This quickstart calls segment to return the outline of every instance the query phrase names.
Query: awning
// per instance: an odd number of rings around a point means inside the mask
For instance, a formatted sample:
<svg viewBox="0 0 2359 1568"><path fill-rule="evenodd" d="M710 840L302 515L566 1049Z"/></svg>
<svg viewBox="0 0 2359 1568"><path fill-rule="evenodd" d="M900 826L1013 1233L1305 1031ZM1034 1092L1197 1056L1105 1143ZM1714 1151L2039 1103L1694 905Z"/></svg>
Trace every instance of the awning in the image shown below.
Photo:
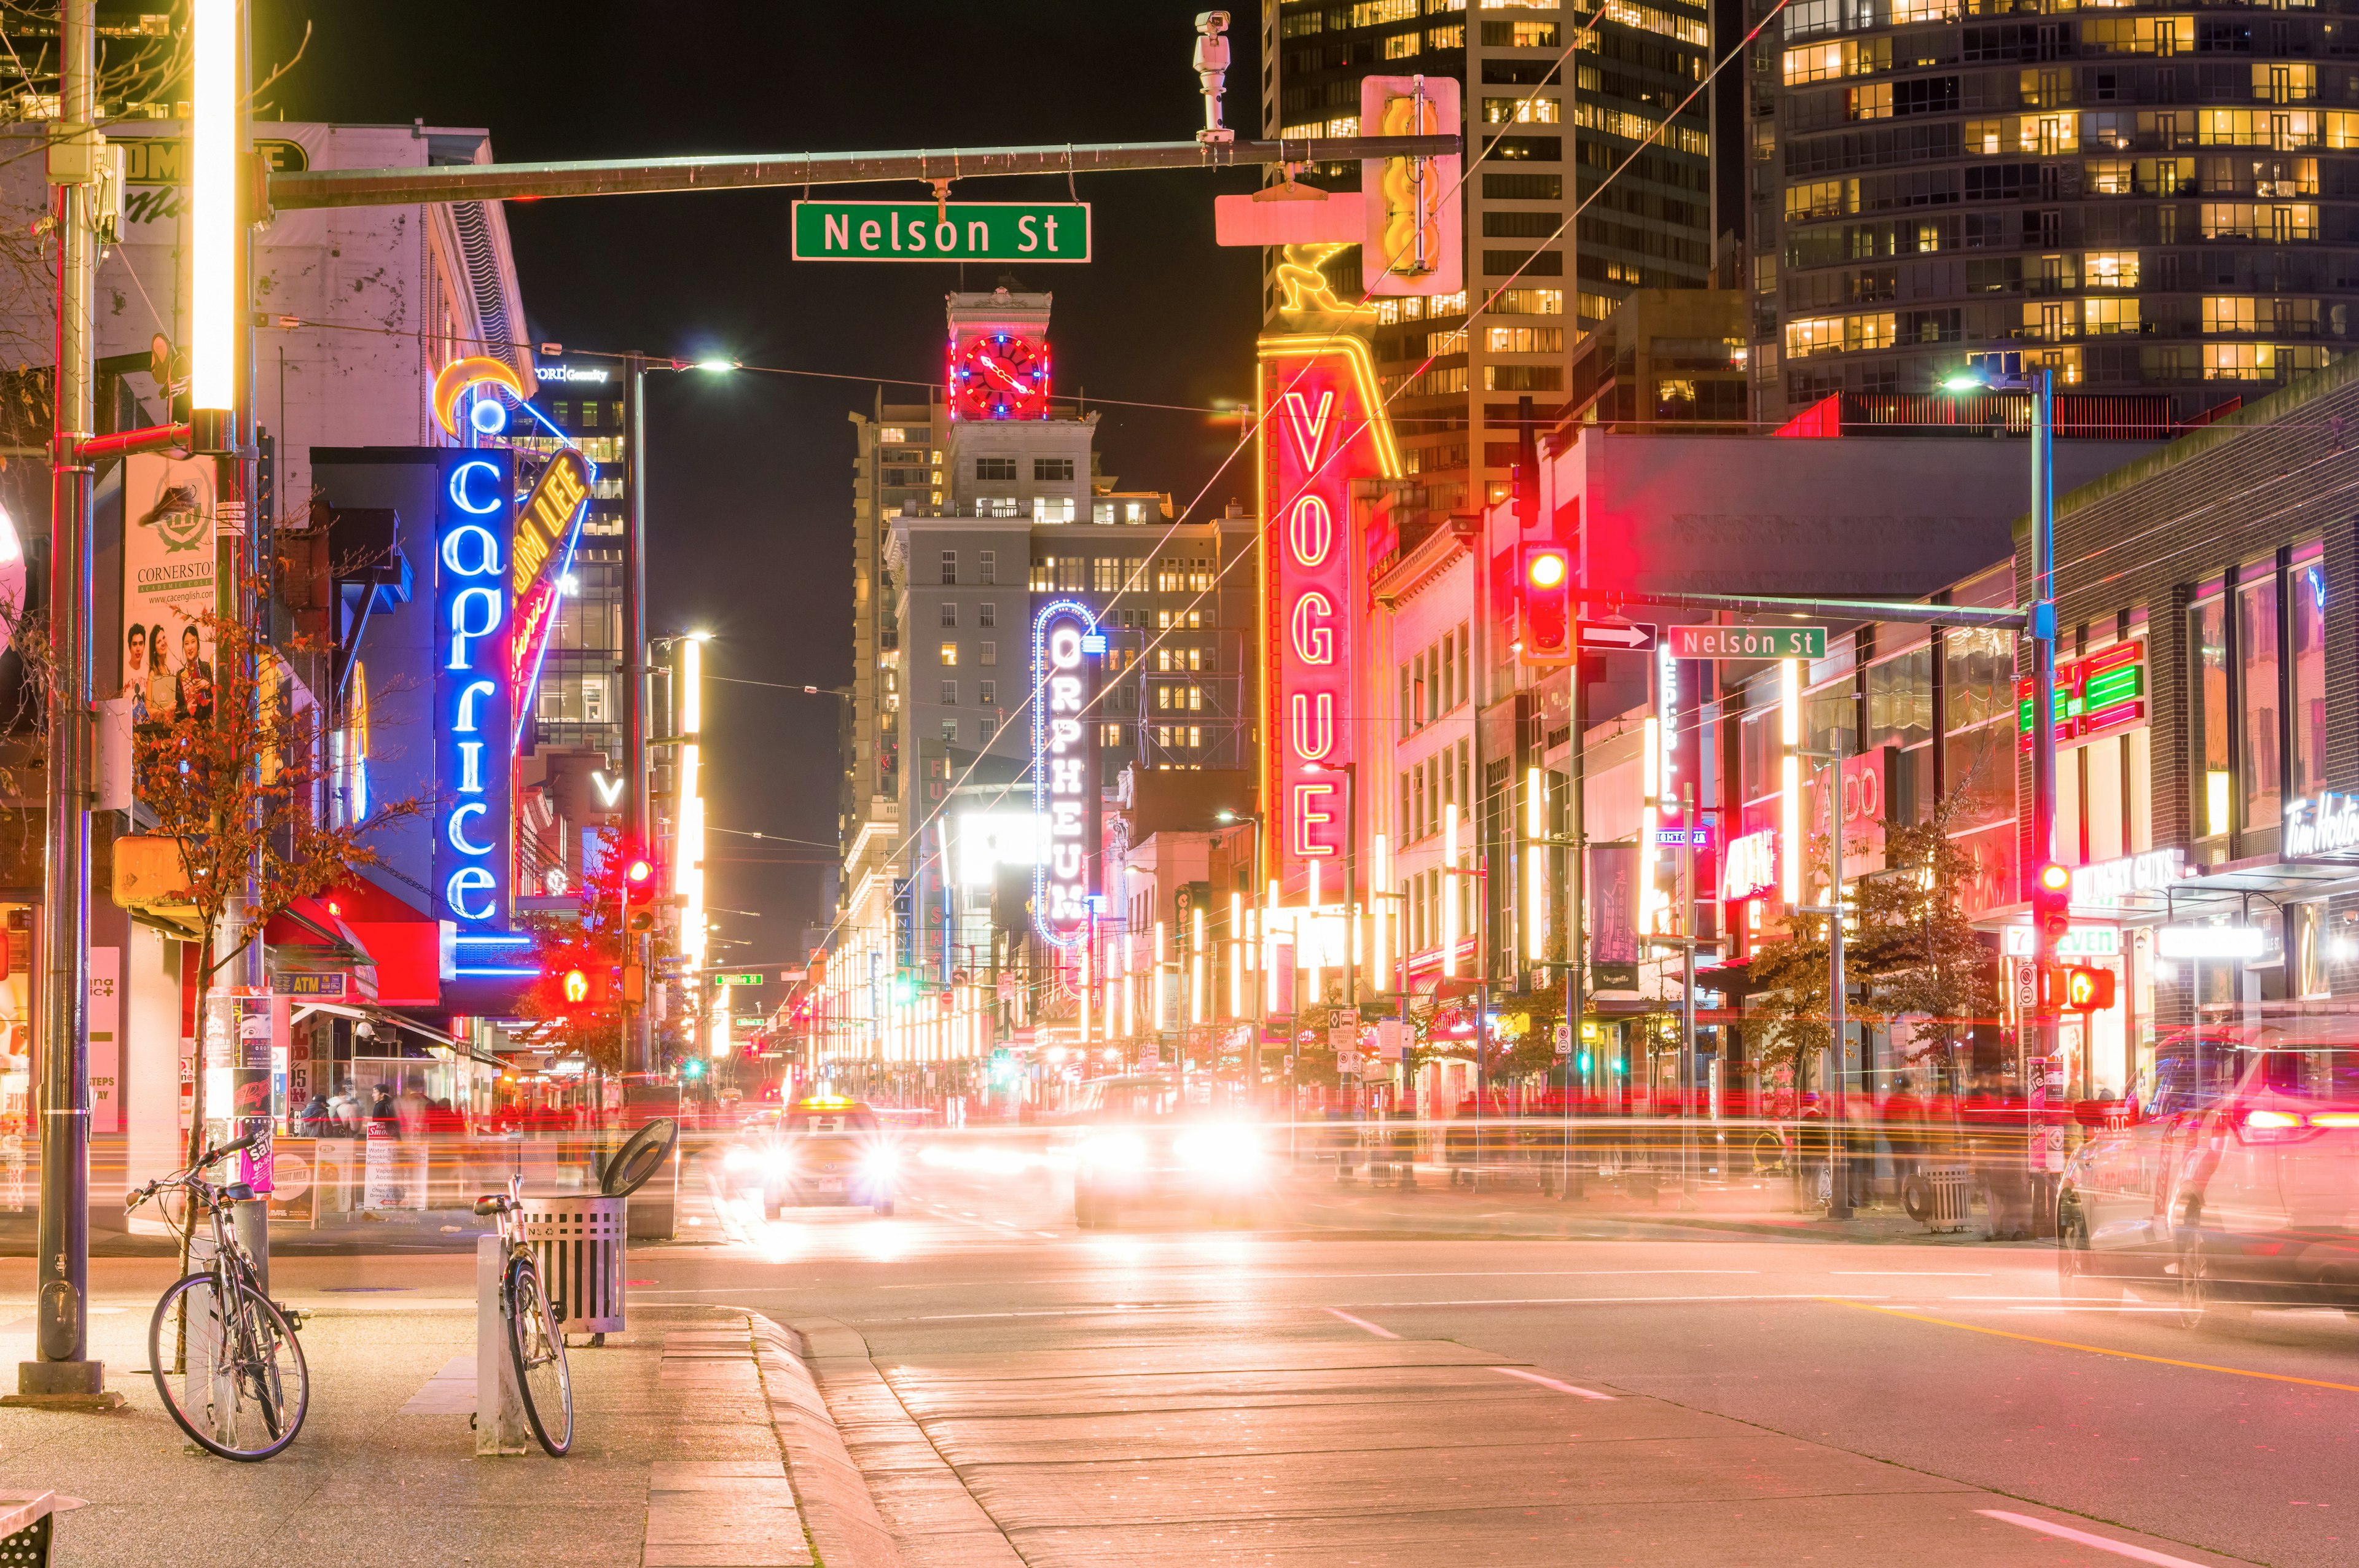
<svg viewBox="0 0 2359 1568"><path fill-rule="evenodd" d="M408 1015L378 1007L323 1001L307 1001L297 1008L290 1018L290 1025L320 1013L387 1026L414 1034L430 1044L459 1052L482 1064L500 1068L508 1065L500 1058Z"/></svg>
<svg viewBox="0 0 2359 1568"><path fill-rule="evenodd" d="M370 956L376 968L377 1002L387 1007L441 1007L440 925L435 920L364 878L332 889L310 903L321 907L338 931L348 933Z"/></svg>

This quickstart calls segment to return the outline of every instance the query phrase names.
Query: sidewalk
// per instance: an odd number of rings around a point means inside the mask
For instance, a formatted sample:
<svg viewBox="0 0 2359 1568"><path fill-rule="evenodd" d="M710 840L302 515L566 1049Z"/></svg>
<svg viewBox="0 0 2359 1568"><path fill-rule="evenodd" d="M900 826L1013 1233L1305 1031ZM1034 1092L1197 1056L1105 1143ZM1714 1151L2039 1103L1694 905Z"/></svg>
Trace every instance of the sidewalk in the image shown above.
<svg viewBox="0 0 2359 1568"><path fill-rule="evenodd" d="M0 1490L60 1493L55 1560L63 1564L160 1563L201 1558L336 1568L423 1564L644 1564L650 1568L801 1568L815 1562L814 1538L842 1543L824 1555L833 1568L880 1561L873 1506L864 1521L820 1471L832 1431L807 1373L766 1320L740 1312L692 1307L631 1307L631 1332L569 1352L577 1407L575 1449L567 1458L474 1456L474 1303L448 1281L424 1288L280 1283L278 1293L307 1314L300 1337L314 1384L306 1427L288 1452L262 1465L232 1464L197 1452L171 1423L145 1372L145 1333L155 1293L118 1278L94 1295L92 1345L126 1407L114 1415L0 1410ZM31 1351L27 1267L9 1265L0 1352L10 1363ZM821 1532L808 1530L786 1460L798 1452L796 1480L810 1471ZM382 1260L415 1279L420 1260Z"/></svg>

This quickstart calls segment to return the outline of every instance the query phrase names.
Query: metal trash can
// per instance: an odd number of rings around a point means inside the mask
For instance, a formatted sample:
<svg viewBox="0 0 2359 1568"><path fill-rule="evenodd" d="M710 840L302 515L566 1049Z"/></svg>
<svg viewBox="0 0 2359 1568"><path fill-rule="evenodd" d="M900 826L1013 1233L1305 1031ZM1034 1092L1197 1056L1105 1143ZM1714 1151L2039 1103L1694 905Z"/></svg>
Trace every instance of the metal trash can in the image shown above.
<svg viewBox="0 0 2359 1568"><path fill-rule="evenodd" d="M527 1195L523 1200L522 1219L525 1238L533 1249L551 1305L559 1311L560 1332L599 1334L625 1329L626 1196L556 1195L540 1196Z"/></svg>
<svg viewBox="0 0 2359 1568"><path fill-rule="evenodd" d="M1965 1167L1941 1167L1926 1171L1910 1178L1904 1185L1903 1201L1908 1213L1933 1234L1964 1230L1970 1218L1972 1174Z"/></svg>

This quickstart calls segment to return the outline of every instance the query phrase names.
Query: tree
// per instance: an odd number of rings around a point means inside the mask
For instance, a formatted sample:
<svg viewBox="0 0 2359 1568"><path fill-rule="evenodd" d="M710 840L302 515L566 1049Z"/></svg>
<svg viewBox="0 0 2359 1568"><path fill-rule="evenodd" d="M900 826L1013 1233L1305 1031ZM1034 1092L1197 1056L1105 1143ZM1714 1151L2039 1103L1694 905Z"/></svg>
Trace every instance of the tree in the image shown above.
<svg viewBox="0 0 2359 1568"><path fill-rule="evenodd" d="M531 955L541 974L518 1002L519 1016L534 1022L537 1043L555 1043L609 1071L621 1070L623 1027L621 970L627 952L625 903L627 857L621 852L618 836L609 829L603 836L603 849L596 868L582 880L582 911L578 919L545 915L528 916L525 924L532 938ZM577 999L565 995L565 976L577 969L593 980L589 996ZM637 909L647 909L647 892L631 894Z"/></svg>
<svg viewBox="0 0 2359 1568"><path fill-rule="evenodd" d="M210 673L190 671L199 684L172 717L149 722L135 738L136 797L156 822L151 833L176 844L186 897L200 925L198 1017L209 1021L212 989L221 971L293 903L350 881L381 859L372 841L386 827L423 815L427 803L419 796L381 803L363 820L342 823L323 808L334 782L324 758L319 715L282 656L255 627L209 611L190 620L214 649ZM202 1152L205 1074L197 1072L187 1157ZM285 651L301 656L315 652L297 639ZM257 600L264 586L258 578L248 586Z"/></svg>

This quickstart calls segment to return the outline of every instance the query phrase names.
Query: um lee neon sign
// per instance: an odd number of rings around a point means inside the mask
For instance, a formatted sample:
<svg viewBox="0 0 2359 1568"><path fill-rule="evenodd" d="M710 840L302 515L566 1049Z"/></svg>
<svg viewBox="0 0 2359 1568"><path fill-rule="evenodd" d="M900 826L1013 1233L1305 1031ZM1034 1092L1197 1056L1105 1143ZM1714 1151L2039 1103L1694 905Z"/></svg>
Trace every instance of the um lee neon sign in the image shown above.
<svg viewBox="0 0 2359 1568"><path fill-rule="evenodd" d="M1291 886L1301 867L1344 852L1343 784L1331 772L1353 762L1363 692L1350 676L1359 646L1366 564L1350 503L1354 479L1397 476L1400 467L1367 351L1357 340L1321 335L1262 339L1261 438L1266 819L1277 825L1267 845L1272 871Z"/></svg>

